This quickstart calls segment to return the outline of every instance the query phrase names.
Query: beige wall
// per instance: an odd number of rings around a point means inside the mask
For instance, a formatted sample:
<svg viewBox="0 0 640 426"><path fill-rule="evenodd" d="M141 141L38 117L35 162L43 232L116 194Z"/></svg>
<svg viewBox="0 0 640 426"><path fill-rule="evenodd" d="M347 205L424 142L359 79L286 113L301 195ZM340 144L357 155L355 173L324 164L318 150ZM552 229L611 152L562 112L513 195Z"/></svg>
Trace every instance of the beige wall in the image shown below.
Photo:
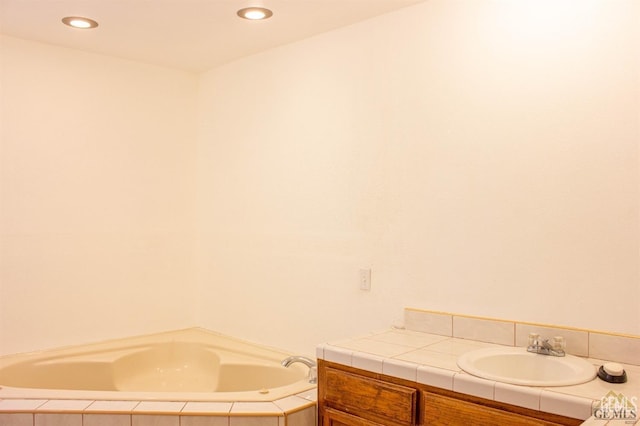
<svg viewBox="0 0 640 426"><path fill-rule="evenodd" d="M406 306L640 334L639 172L640 110L638 1L627 0L514 2L506 0L431 0L419 5L210 70L201 76L2 37L0 78L0 230L0 354L197 325L275 346L312 354L315 343L390 325ZM372 268L372 292L358 291L358 269Z"/></svg>
<svg viewBox="0 0 640 426"><path fill-rule="evenodd" d="M10 38L0 38L2 67L0 74L0 156L1 247L0 256L0 354L190 326L196 321L192 314L194 282L193 248L195 116L196 75Z"/></svg>
<svg viewBox="0 0 640 426"><path fill-rule="evenodd" d="M639 217L639 114L638 1L544 1L540 2L431 0L422 4L214 69L203 76L200 91L199 178L199 248L200 318L203 325L280 346L310 351L314 343L391 324L405 306L640 334ZM372 267L372 292L358 291L358 269Z"/></svg>

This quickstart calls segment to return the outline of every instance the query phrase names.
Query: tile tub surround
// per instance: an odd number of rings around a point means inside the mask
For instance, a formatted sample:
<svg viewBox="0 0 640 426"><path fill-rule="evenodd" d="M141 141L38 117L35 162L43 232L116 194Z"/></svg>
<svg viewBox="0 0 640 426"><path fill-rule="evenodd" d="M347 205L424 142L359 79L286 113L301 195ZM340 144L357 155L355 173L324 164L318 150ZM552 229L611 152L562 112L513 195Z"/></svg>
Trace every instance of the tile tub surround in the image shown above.
<svg viewBox="0 0 640 426"><path fill-rule="evenodd" d="M589 419L594 405L610 391L623 394L628 397L640 397L640 366L623 363L629 379L627 383L613 385L597 379L579 385L559 387L534 387L511 385L475 377L464 372L457 366L457 358L465 352L485 347L504 346L484 341L404 329L390 328L353 338L322 344L316 348L316 355L320 359L415 382L523 407L585 420ZM602 359L587 358L593 365L602 365ZM599 420L599 425L607 425L607 421ZM504 331L503 320L498 327Z"/></svg>
<svg viewBox="0 0 640 426"><path fill-rule="evenodd" d="M5 426L154 426L162 425L175 426L315 426L317 393L315 388L301 393L270 402L182 402L160 401L117 401L6 399L0 400L0 425Z"/></svg>

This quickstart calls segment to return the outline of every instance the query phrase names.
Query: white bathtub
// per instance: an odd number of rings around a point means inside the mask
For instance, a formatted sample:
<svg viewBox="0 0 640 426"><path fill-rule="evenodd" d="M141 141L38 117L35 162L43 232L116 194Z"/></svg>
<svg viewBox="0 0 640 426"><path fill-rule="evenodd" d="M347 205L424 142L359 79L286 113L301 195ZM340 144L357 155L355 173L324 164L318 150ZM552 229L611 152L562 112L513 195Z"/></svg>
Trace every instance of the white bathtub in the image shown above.
<svg viewBox="0 0 640 426"><path fill-rule="evenodd" d="M314 388L307 380L308 367L296 363L285 369L279 362L291 354L241 341L200 329L189 329L179 331L23 355L13 355L0 358L0 398L49 399L195 401L273 401Z"/></svg>

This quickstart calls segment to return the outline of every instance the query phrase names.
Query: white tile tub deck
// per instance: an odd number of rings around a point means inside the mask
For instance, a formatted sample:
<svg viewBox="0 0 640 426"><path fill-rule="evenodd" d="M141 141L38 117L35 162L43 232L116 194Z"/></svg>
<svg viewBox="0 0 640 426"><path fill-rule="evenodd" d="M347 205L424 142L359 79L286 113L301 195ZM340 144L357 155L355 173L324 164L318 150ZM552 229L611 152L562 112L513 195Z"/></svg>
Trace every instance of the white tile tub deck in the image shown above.
<svg viewBox="0 0 640 426"><path fill-rule="evenodd" d="M317 392L315 388L301 393L270 402L184 402L162 401L119 401L8 399L0 400L0 426L7 426L316 426L316 414Z"/></svg>

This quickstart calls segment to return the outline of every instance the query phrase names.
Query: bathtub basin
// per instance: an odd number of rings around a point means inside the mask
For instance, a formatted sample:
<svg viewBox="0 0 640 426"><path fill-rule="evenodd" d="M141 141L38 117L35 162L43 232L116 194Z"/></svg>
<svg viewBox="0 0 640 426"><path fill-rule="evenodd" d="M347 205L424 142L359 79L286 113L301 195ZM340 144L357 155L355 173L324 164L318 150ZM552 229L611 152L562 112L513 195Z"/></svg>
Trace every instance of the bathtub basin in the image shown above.
<svg viewBox="0 0 640 426"><path fill-rule="evenodd" d="M284 368L279 363L290 354L252 344L200 329L185 330L60 350L0 358L0 398L60 398L117 400L218 401L270 401L313 388L307 379L308 368L299 364Z"/></svg>
<svg viewBox="0 0 640 426"><path fill-rule="evenodd" d="M537 354L527 352L525 348L517 347L504 347L502 348L485 348L467 352L458 358L458 366L467 373L486 379L519 385L552 387L573 385L587 382L595 378L596 372L596 367L580 357L569 355L560 357Z"/></svg>

